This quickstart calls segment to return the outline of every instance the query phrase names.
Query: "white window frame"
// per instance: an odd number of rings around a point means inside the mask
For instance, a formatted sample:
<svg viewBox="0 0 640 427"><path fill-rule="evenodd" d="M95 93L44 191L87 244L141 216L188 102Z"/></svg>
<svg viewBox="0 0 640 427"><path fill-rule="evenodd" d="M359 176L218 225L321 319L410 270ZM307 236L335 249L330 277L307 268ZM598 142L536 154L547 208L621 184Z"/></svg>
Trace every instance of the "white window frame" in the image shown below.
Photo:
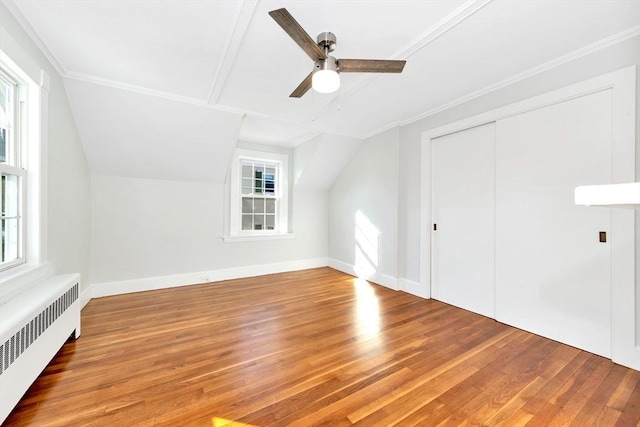
<svg viewBox="0 0 640 427"><path fill-rule="evenodd" d="M229 228L228 235L224 236L224 241L229 242L255 240L284 238L293 237L289 230L288 214L289 208L289 156L284 154L237 148L231 164L229 179ZM273 163L277 165L277 178L275 186L275 191L277 198L275 230L242 230L242 184L241 163L245 160L259 162Z"/></svg>
<svg viewBox="0 0 640 427"><path fill-rule="evenodd" d="M5 66L0 66L0 76L6 82L13 86L12 115L9 125L11 137L7 144L6 149L10 156L6 163L0 163L0 172L9 175L18 177L17 211L15 216L18 220L17 239L17 258L0 265L0 272L5 271L25 263L25 226L27 219L25 206L27 182L25 182L27 178L25 147L26 125L27 85L17 77Z"/></svg>
<svg viewBox="0 0 640 427"><path fill-rule="evenodd" d="M18 82L20 89L19 95L25 102L21 112L22 116L20 125L22 134L20 150L23 177L21 181L22 209L22 258L20 262L12 263L0 269L0 305L34 281L49 274L46 251L47 231L46 210L47 212L46 170L48 103L48 95L50 84L49 75L26 55L18 46L8 44L0 52L0 69L13 80ZM0 38L5 34L0 27Z"/></svg>

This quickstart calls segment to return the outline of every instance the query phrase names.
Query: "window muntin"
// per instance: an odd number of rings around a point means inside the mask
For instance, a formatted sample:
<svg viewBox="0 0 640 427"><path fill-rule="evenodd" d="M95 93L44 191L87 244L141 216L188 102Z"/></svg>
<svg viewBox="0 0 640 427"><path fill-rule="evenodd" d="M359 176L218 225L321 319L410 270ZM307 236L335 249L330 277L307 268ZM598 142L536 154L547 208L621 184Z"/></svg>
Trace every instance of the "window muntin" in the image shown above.
<svg viewBox="0 0 640 427"><path fill-rule="evenodd" d="M21 153L22 147L20 123L21 113L24 103L20 99L20 84L0 69L0 235L0 270L4 270L13 266L24 262L23 233L24 220L23 213L23 191L26 172L23 166Z"/></svg>

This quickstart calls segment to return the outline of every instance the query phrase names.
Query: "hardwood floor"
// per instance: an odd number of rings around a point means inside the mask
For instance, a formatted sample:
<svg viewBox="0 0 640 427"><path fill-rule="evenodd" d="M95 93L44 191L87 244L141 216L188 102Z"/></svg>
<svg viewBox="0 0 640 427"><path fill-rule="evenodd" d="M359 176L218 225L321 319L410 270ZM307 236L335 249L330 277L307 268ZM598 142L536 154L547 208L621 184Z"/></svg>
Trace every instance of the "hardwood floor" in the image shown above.
<svg viewBox="0 0 640 427"><path fill-rule="evenodd" d="M365 282L328 268L95 299L82 310L82 338L65 345L5 422L12 426L312 426L470 425L511 426L637 426L640 420L640 373L599 357L433 300L426 300Z"/></svg>

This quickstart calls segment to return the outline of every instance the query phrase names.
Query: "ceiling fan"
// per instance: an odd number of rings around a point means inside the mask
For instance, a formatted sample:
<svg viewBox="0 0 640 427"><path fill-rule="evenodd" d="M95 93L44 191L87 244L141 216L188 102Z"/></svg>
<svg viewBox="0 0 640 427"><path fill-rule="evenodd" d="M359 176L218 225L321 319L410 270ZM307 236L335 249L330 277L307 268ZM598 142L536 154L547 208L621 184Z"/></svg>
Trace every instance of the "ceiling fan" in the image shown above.
<svg viewBox="0 0 640 427"><path fill-rule="evenodd" d="M300 98L311 88L321 93L331 93L336 91L340 85L339 72L347 72L390 73L402 73L406 60L339 59L329 55L334 49L336 42L336 36L330 32L319 33L316 43L285 8L269 11L270 15L284 30L304 51L314 62L314 69L289 96L295 98Z"/></svg>

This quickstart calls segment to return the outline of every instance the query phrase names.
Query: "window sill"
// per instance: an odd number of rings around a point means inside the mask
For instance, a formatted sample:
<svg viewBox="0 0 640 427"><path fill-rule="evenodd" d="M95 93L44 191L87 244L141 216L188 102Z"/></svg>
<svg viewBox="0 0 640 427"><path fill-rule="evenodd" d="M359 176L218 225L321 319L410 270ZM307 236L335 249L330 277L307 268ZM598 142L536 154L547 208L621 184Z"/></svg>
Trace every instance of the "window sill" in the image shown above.
<svg viewBox="0 0 640 427"><path fill-rule="evenodd" d="M23 264L0 273L0 306L5 303L15 295L28 288L42 278L49 274L49 265L45 263L37 265L29 264Z"/></svg>
<svg viewBox="0 0 640 427"><path fill-rule="evenodd" d="M281 233L277 234L257 234L243 235L223 236L223 241L226 243L244 242L255 241L273 240L290 239L295 237L295 233Z"/></svg>

